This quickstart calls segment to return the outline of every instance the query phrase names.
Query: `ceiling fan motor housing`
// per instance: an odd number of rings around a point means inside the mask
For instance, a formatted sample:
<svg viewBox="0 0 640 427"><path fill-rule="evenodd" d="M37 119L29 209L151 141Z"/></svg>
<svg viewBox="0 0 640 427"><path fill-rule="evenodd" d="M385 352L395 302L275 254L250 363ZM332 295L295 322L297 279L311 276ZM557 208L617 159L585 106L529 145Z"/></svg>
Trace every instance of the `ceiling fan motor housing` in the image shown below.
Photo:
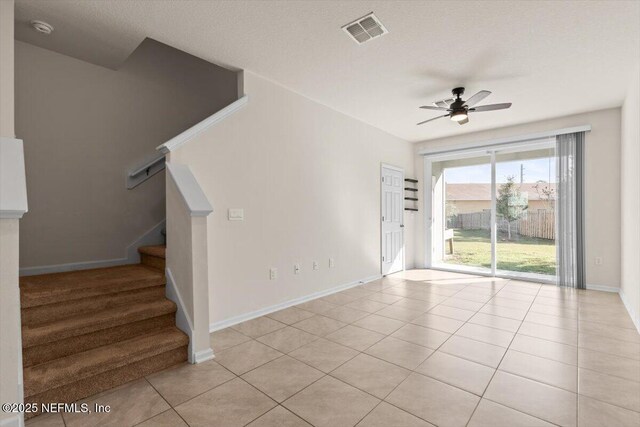
<svg viewBox="0 0 640 427"><path fill-rule="evenodd" d="M458 87L453 89L452 90L452 94L458 98L459 100L465 91L465 88L463 87Z"/></svg>
<svg viewBox="0 0 640 427"><path fill-rule="evenodd" d="M461 100L462 99L458 99L451 104L450 104L449 108L454 111L458 110L462 110L466 109L465 105L465 101Z"/></svg>

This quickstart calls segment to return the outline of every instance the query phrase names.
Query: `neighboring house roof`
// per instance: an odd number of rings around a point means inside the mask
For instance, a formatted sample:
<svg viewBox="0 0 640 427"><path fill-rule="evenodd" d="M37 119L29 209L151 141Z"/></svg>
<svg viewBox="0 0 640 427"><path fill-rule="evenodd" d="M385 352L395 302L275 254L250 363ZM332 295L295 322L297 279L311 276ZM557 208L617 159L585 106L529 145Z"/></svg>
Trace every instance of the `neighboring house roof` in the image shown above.
<svg viewBox="0 0 640 427"><path fill-rule="evenodd" d="M491 184L487 183L466 183L462 184L446 184L446 200L455 201L487 201L491 200ZM555 183L539 183L539 189L534 188L538 183L524 183L519 185L521 193L526 193L529 201L538 200L547 200L542 190L546 188L553 190L553 194L551 195L551 199L555 199ZM500 183L496 187L496 191L499 189Z"/></svg>

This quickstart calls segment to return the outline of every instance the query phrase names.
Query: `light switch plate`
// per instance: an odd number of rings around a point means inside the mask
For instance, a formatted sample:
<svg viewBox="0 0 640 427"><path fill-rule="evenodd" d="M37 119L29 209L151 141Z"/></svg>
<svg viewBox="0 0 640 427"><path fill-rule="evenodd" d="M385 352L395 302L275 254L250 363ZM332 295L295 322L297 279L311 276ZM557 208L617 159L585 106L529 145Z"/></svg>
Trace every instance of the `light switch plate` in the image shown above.
<svg viewBox="0 0 640 427"><path fill-rule="evenodd" d="M228 220L233 221L243 221L244 219L244 209L242 208L229 208L228 211Z"/></svg>

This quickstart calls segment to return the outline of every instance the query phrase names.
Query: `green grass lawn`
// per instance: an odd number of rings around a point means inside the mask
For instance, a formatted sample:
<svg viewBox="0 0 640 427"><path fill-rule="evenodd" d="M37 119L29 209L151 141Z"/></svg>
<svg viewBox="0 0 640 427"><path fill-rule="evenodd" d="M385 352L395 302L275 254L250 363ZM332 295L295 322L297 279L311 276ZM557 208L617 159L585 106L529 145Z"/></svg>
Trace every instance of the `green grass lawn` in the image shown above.
<svg viewBox="0 0 640 427"><path fill-rule="evenodd" d="M497 269L512 271L555 275L556 269L556 260L555 241L521 236L512 234L512 241L507 240L506 233L499 233L497 249ZM454 230L454 254L445 256L445 263L491 268L491 250L490 235L488 230ZM445 249L448 253L448 243Z"/></svg>

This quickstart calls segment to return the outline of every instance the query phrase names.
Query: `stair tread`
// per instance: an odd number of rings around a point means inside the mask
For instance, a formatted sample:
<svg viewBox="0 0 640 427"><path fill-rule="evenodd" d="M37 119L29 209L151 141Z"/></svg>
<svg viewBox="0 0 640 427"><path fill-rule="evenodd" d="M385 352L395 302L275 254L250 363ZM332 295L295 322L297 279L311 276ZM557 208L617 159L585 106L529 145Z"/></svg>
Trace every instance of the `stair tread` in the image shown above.
<svg viewBox="0 0 640 427"><path fill-rule="evenodd" d="M90 312L94 313L98 311L125 305L148 301L152 301L165 296L165 287L162 285L157 285L103 295L97 298L94 296L32 307L22 308L22 314L21 319L23 325L31 326L35 326Z"/></svg>
<svg viewBox="0 0 640 427"><path fill-rule="evenodd" d="M28 347L66 338L80 335L128 323L175 312L176 304L162 296L153 301L146 301L125 305L121 305L103 310L81 314L33 326L23 325L23 347Z"/></svg>
<svg viewBox="0 0 640 427"><path fill-rule="evenodd" d="M156 245L152 246L147 246L139 247L138 250L139 253L157 257L165 259L166 257L166 246L162 245Z"/></svg>
<svg viewBox="0 0 640 427"><path fill-rule="evenodd" d="M24 276L20 278L20 287L22 307L30 307L69 300L77 299L157 285L164 285L166 280L163 272L140 264L95 269L31 276Z"/></svg>
<svg viewBox="0 0 640 427"><path fill-rule="evenodd" d="M155 331L141 336L100 347L33 366L24 369L25 397L31 396L55 387L60 387L105 372L140 361L180 347L188 345L189 338L177 328L172 326Z"/></svg>
<svg viewBox="0 0 640 427"><path fill-rule="evenodd" d="M94 269L80 270L65 272L20 277L20 288L26 292L33 293L41 293L54 288L63 287L70 287L75 289L96 286L105 286L105 282L119 282L134 279L157 277L163 277L163 274L139 264L125 265Z"/></svg>
<svg viewBox="0 0 640 427"><path fill-rule="evenodd" d="M26 367L36 365L74 354L86 351L147 334L159 329L171 326L175 326L175 313L170 313L163 315L145 319L120 325L105 329L101 329L96 331L63 339L59 339L42 344L23 348L23 366Z"/></svg>

